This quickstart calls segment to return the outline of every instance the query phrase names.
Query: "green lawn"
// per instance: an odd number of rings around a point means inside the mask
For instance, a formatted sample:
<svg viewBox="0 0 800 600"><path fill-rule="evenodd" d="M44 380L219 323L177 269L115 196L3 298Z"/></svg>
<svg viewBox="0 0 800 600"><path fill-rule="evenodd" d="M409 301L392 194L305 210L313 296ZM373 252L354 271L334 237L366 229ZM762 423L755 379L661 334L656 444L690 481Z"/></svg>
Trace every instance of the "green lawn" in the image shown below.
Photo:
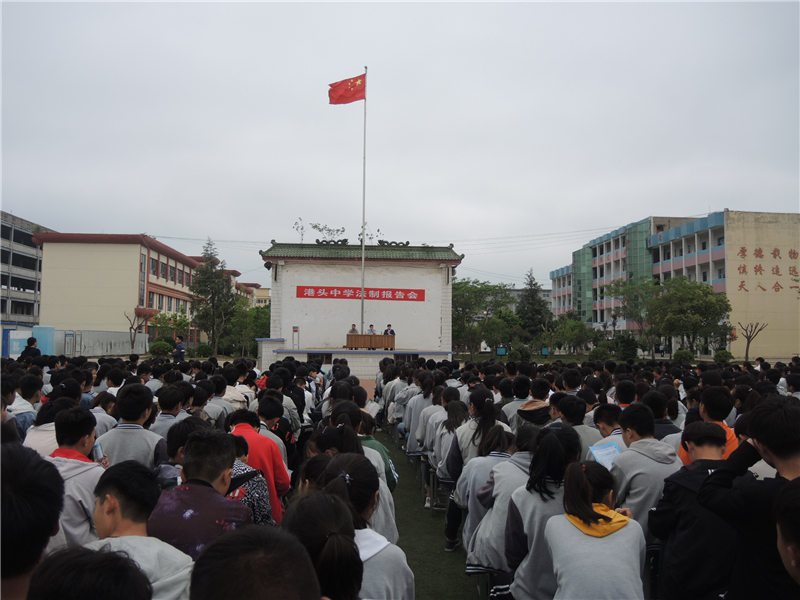
<svg viewBox="0 0 800 600"><path fill-rule="evenodd" d="M415 575L416 600L447 600L451 599L466 600L477 598L477 578L464 575L466 555L462 547L451 553L444 552L444 512L437 511L433 518L423 505L424 501L413 470L406 459L404 452L400 451L389 438L388 434L379 432L375 435L389 450L400 479L393 495L396 514L396 521L400 536L398 545L406 554L409 565Z"/></svg>

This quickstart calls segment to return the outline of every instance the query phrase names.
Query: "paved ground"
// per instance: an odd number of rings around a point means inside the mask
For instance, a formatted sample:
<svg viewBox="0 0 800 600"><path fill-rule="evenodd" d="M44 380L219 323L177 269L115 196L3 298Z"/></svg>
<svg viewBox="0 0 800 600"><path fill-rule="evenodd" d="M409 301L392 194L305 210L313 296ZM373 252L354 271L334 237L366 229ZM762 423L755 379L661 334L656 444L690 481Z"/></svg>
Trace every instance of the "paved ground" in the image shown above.
<svg viewBox="0 0 800 600"><path fill-rule="evenodd" d="M416 600L471 600L477 597L477 579L464 575L466 555L461 547L451 554L444 551L444 512L436 512L432 519L429 510L423 508L424 499L417 483L414 472L405 457L385 433L379 433L375 436L388 448L400 479L393 494L398 529L400 533L399 545L406 554L409 565L415 575Z"/></svg>

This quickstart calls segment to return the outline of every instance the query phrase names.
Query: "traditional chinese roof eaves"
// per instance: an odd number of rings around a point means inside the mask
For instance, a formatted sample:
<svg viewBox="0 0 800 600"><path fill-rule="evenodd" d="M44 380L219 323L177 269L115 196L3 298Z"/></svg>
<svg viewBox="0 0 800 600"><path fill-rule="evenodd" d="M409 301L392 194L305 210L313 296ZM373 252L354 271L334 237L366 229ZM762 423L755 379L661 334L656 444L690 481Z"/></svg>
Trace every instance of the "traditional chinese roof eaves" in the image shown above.
<svg viewBox="0 0 800 600"><path fill-rule="evenodd" d="M316 260L361 260L361 246L357 244L352 245L338 244L291 244L277 243L273 240L271 248L259 252L265 262L281 259ZM371 261L420 261L459 264L464 257L453 250L452 245L446 247L432 246L369 245L365 247L365 259Z"/></svg>
<svg viewBox="0 0 800 600"><path fill-rule="evenodd" d="M259 289L261 288L261 284L255 283L241 283L241 285L251 288L255 289Z"/></svg>
<svg viewBox="0 0 800 600"><path fill-rule="evenodd" d="M143 234L90 234L68 233L36 233L33 237L34 244L43 245L47 243L82 244L139 244L192 268L199 266L198 262L192 258L181 253L150 236Z"/></svg>

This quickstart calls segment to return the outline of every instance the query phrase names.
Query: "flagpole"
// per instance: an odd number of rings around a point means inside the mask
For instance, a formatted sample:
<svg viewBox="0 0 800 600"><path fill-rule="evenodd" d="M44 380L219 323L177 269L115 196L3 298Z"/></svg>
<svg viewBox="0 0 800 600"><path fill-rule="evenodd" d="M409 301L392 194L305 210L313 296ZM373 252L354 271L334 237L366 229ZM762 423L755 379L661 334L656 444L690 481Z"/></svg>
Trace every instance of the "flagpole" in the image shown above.
<svg viewBox="0 0 800 600"><path fill-rule="evenodd" d="M366 114L367 116L366 82L367 66L365 66L365 86L364 109L363 147L362 189L362 203L361 254L361 326L360 333L365 334L364 325L365 291L365 214L366 166Z"/></svg>

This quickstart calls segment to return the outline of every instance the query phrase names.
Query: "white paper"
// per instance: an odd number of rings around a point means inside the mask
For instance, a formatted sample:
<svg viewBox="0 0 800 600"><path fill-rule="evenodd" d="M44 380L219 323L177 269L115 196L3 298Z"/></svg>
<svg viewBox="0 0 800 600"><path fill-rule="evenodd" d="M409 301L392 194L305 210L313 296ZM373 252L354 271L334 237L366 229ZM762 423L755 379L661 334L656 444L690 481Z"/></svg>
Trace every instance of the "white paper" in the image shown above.
<svg viewBox="0 0 800 600"><path fill-rule="evenodd" d="M596 461L610 470L616 457L622 452L616 442L612 441L601 446L591 446L590 450Z"/></svg>

